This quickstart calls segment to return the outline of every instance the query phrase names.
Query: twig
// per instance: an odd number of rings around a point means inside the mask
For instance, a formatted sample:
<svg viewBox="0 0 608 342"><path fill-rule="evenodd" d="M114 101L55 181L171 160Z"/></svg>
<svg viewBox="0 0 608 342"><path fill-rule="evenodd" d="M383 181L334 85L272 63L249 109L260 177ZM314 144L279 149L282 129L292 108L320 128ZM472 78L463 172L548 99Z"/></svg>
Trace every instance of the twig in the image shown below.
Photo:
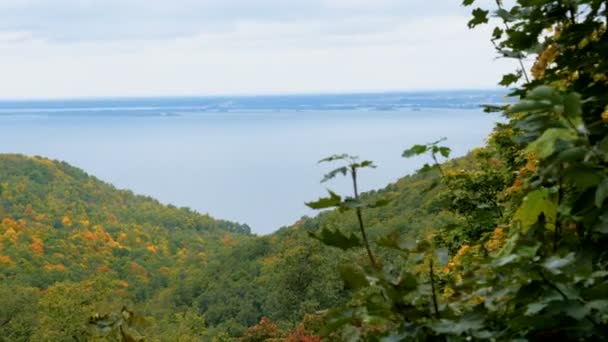
<svg viewBox="0 0 608 342"><path fill-rule="evenodd" d="M356 209L356 213L359 225L360 230L367 253L371 263L375 269L380 269L371 250L368 238L365 229L363 221L361 208L357 207ZM357 173L356 168L351 166L351 174L353 183L354 193L355 198L358 202L359 198L357 179Z"/></svg>

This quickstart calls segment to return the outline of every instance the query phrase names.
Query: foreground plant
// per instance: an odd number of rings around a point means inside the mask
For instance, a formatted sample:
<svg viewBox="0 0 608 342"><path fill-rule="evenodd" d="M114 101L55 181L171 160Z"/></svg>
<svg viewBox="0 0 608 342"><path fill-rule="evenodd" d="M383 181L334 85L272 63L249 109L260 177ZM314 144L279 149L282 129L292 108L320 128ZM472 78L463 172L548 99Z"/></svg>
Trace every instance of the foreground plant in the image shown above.
<svg viewBox="0 0 608 342"><path fill-rule="evenodd" d="M608 3L599 0L539 1L518 1L509 7L498 0L494 11L481 8L474 9L470 27L486 24L494 17L499 23L493 31L492 42L501 56L515 59L519 67L515 72L504 76L500 82L504 86L520 85L510 93L516 103L506 106L490 106L489 110L501 110L509 122L498 125L488 147L492 158L497 158L500 175L514 174L498 182L485 171L473 182L465 178L453 178L438 162L436 156L450 154L435 143L415 146L404 153L405 157L430 152L436 165L424 166L425 170L437 169L447 192L453 191L456 186L468 196L446 196L452 203L445 207L473 221L484 220L483 229L470 234L452 249L458 252L439 274L434 266L447 260L447 253L441 249L435 251L430 241L406 242L397 234L376 239L377 248L397 250L402 258L382 268L349 266L342 274L346 284L354 290L351 303L330 313L331 322L326 329L341 331L345 340L396 341L419 340L608 340L608 158L608 59ZM357 237L323 229L317 237L327 244L345 249L363 246ZM482 198L484 202L464 209L457 205L463 198L467 200ZM333 193L332 205L343 210L350 209ZM526 64L530 56L537 56L532 71L527 70ZM485 181L493 190L480 197ZM468 223L451 229L467 231L472 226ZM488 209L492 209L490 216L476 214ZM475 0L464 0L463 5L473 5ZM493 230L486 229L491 222L498 227Z"/></svg>

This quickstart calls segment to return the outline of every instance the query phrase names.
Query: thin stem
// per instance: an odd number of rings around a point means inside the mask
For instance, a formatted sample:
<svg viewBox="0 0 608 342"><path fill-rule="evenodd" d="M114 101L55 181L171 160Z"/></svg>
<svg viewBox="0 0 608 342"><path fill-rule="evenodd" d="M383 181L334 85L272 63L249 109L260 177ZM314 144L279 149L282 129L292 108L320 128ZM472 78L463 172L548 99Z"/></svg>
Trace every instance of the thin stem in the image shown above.
<svg viewBox="0 0 608 342"><path fill-rule="evenodd" d="M553 250L554 254L557 250L558 241L560 237L560 233L561 233L559 229L561 227L560 222L560 214L558 210L554 230ZM563 170L563 165L560 165L560 175L558 178L558 198L557 205L560 206L562 201L563 195L563 190L562 179L561 174Z"/></svg>
<svg viewBox="0 0 608 342"><path fill-rule="evenodd" d="M538 269L538 273L545 284L560 294L564 300L570 300L570 299L559 287L548 280L542 270ZM596 327L600 327L600 325L593 319L587 315L586 314L585 318ZM582 304L586 304L585 303L581 298L577 298L577 301Z"/></svg>
<svg viewBox="0 0 608 342"><path fill-rule="evenodd" d="M357 207L356 209L356 213L358 221L361 234L363 239L364 245L371 263L375 269L380 269L371 250L369 242L364 225L363 220L361 208ZM359 198L357 179L357 172L355 167L351 167L351 174L353 183L354 193L355 198L358 202Z"/></svg>
<svg viewBox="0 0 608 342"><path fill-rule="evenodd" d="M436 292L435 285L433 267L433 261L431 258L430 262L430 266L429 271L431 283L432 295L433 306L434 308L436 318L439 319L441 318L440 313L438 307Z"/></svg>
<svg viewBox="0 0 608 342"><path fill-rule="evenodd" d="M530 83L530 79L527 72L523 62L523 59L519 54L517 58L518 59L522 73L526 81L526 83ZM509 25L505 19L502 19L503 23L507 31L511 30ZM502 2L500 1L496 1L497 7L498 5L499 10L503 10ZM495 47L498 49L498 46L492 41Z"/></svg>
<svg viewBox="0 0 608 342"><path fill-rule="evenodd" d="M434 153L432 155L432 159L433 159L435 164L439 171L443 178L444 177L445 179L445 174L443 169L437 159Z"/></svg>

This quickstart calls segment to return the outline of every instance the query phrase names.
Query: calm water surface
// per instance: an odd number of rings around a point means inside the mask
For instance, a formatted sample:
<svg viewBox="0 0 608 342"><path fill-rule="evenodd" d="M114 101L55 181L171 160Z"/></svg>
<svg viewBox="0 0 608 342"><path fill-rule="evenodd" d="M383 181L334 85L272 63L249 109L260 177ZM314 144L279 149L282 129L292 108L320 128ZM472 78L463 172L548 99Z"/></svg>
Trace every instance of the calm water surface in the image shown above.
<svg viewBox="0 0 608 342"><path fill-rule="evenodd" d="M395 108L391 110L359 109L311 109L302 111L293 109L209 111L175 110L168 112L158 108L140 108L123 115L121 110L111 115L94 111L62 110L61 105L49 112L49 105L39 110L26 110L13 106L0 110L0 152L39 155L66 161L107 182L179 206L187 206L215 217L246 223L257 233L269 233L310 213L303 203L324 194L326 186L342 191L347 189L345 180L322 185L318 182L330 166L317 164L318 160L330 154L348 153L374 160L379 168L362 173L361 178L362 190L379 188L420 167L425 160L419 159L406 160L400 157L402 150L413 144L428 142L445 136L456 155L462 155L474 147L482 144L497 118L483 113L477 109L427 109Z"/></svg>

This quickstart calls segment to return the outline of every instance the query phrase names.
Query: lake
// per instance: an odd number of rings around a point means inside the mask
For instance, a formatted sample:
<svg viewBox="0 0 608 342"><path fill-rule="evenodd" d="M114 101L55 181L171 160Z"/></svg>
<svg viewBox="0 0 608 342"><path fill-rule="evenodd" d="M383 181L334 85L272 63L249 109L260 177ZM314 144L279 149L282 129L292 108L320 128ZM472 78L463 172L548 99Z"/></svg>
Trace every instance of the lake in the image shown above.
<svg viewBox="0 0 608 342"><path fill-rule="evenodd" d="M462 155L474 147L482 145L498 117L483 113L478 106L483 103L500 103L503 99L501 93L488 91L463 91L373 94L288 96L57 100L49 101L0 101L0 152L43 156L68 162L107 182L178 206L186 206L215 217L248 224L257 234L266 234L312 213L303 203L325 194L326 187L341 191L349 191L345 179L320 185L319 180L332 166L316 164L318 160L331 154L348 153L375 161L379 168L362 172L360 180L362 190L380 188L419 168L425 161L420 158L407 160L400 157L402 151L415 143L424 143L446 137L456 156Z"/></svg>

